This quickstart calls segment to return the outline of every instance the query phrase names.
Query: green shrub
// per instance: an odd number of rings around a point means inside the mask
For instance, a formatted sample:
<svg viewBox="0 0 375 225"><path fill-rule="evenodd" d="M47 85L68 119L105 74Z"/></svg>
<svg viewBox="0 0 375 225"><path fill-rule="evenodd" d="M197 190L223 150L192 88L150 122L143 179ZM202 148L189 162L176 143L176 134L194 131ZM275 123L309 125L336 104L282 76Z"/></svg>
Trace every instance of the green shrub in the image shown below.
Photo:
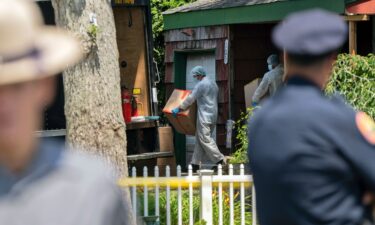
<svg viewBox="0 0 375 225"><path fill-rule="evenodd" d="M375 55L371 54L367 56L344 54L340 54L335 64L331 78L327 86L326 91L329 95L337 92L344 96L346 99L355 109L363 111L370 115L373 118L375 118Z"/></svg>
<svg viewBox="0 0 375 225"><path fill-rule="evenodd" d="M340 54L333 69L332 76L326 88L326 93L330 95L338 92L346 98L347 102L357 109L365 112L375 119L375 55L371 54L367 56ZM248 163L247 151L248 147L248 136L247 121L253 112L253 108L248 108L246 112L242 112L239 120L235 124L235 129L237 133L236 138L235 153L231 155L233 158L229 162L233 164Z"/></svg>
<svg viewBox="0 0 375 225"><path fill-rule="evenodd" d="M248 146L248 120L252 114L253 112L253 108L247 108L246 112L241 112L241 115L239 120L235 122L235 124L234 128L237 134L235 140L236 138L235 152L230 156L232 157L229 161L229 163L234 164L244 164L248 163L248 158L247 154Z"/></svg>

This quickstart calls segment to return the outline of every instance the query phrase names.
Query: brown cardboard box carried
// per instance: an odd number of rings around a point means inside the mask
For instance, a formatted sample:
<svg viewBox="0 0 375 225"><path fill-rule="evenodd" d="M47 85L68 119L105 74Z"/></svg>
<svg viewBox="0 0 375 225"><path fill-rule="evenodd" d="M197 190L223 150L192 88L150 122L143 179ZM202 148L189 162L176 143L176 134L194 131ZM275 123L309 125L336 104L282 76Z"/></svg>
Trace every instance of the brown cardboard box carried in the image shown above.
<svg viewBox="0 0 375 225"><path fill-rule="evenodd" d="M177 132L188 135L195 135L196 125L196 103L194 103L186 110L179 113L178 114L176 118L172 116L172 110L175 108L179 107L182 102L186 99L191 92L192 91L186 90L175 89L170 97L167 102L163 110L167 118L172 125L176 130Z"/></svg>
<svg viewBox="0 0 375 225"><path fill-rule="evenodd" d="M244 90L245 102L246 108L252 107L252 98L255 92L261 81L261 79L257 78L252 81L244 86ZM266 96L261 99L260 104L261 105L263 101L267 98L268 94Z"/></svg>

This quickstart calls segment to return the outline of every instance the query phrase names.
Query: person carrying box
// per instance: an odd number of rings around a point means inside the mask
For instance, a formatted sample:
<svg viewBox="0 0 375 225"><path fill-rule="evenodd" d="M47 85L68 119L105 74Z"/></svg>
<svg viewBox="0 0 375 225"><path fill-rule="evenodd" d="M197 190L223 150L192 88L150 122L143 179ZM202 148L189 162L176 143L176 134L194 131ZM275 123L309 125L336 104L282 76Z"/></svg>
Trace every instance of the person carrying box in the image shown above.
<svg viewBox="0 0 375 225"><path fill-rule="evenodd" d="M252 98L252 105L253 107L257 106L262 98L268 93L272 96L273 96L282 85L282 80L284 72L283 65L280 63L279 58L276 54L273 54L269 56L267 60L268 66L269 71L265 74L261 82L255 92Z"/></svg>
<svg viewBox="0 0 375 225"><path fill-rule="evenodd" d="M209 165L226 164L227 159L219 150L213 136L213 132L215 131L218 111L218 103L217 99L218 95L218 88L217 84L206 76L206 72L202 66L197 66L192 69L191 74L198 82L195 86L192 92L180 105L180 106L172 110L173 115L176 117L179 112L185 110L196 101L197 103L198 112L196 126L196 142L191 162L194 172L202 165Z"/></svg>

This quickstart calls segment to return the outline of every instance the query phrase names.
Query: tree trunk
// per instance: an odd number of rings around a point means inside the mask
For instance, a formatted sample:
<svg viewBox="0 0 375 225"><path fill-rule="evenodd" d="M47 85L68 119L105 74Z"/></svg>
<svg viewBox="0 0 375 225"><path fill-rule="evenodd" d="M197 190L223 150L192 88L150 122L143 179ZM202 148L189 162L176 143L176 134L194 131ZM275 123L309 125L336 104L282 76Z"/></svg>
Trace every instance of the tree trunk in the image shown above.
<svg viewBox="0 0 375 225"><path fill-rule="evenodd" d="M64 72L65 110L67 125L67 142L75 149L81 149L101 156L117 167L120 176L127 176L126 144L125 125L122 115L121 107L120 86L120 73L118 60L119 56L116 38L116 33L112 8L109 0L52 0L57 25L73 32L81 41L83 49L86 55L82 62L70 69ZM127 189L125 195L125 200L130 210L130 197ZM127 212L132 219L132 212Z"/></svg>

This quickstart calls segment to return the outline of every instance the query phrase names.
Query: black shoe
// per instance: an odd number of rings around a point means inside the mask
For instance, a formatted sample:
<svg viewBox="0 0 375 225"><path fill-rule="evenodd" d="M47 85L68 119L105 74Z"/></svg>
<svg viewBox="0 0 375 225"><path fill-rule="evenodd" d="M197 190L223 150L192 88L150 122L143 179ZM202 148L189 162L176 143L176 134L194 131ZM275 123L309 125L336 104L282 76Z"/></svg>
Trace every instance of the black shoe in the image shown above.
<svg viewBox="0 0 375 225"><path fill-rule="evenodd" d="M191 164L193 173L196 173L199 169L200 171L200 166L195 164Z"/></svg>

